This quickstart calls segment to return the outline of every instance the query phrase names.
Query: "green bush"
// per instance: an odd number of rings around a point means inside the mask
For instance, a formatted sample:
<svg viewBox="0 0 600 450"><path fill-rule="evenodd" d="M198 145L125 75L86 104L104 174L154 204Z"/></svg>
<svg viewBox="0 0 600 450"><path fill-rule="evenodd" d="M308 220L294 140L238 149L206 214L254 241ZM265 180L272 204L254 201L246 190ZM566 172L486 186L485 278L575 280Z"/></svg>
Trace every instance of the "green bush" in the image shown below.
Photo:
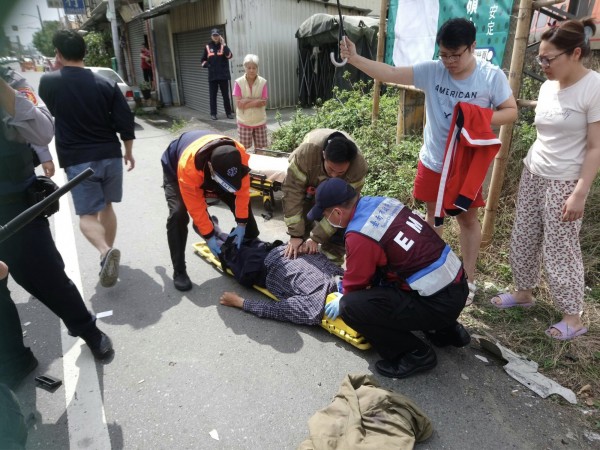
<svg viewBox="0 0 600 450"><path fill-rule="evenodd" d="M91 32L83 36L86 44L86 55L84 59L85 65L89 67L111 67L111 58L114 54L111 37L108 33Z"/></svg>

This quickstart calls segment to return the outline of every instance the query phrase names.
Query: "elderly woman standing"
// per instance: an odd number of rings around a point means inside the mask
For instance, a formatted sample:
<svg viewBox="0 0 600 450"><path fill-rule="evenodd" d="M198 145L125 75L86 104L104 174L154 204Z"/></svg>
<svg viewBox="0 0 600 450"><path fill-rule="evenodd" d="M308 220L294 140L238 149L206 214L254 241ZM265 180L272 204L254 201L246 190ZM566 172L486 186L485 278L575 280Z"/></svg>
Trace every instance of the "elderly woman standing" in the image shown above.
<svg viewBox="0 0 600 450"><path fill-rule="evenodd" d="M563 319L547 329L546 334L553 339L568 340L588 332L581 319L584 306L584 275L579 236L587 195L600 167L600 74L583 66L582 59L590 54L590 39L596 29L592 19L566 21L559 26L549 29L542 35L537 60L548 79L540 88L535 118L537 138L525 158L519 189L516 214L511 241L510 259L516 292L505 293L491 299L492 304L498 308L528 307L533 305L532 289L539 284L542 260L546 271L550 294Z"/></svg>
<svg viewBox="0 0 600 450"><path fill-rule="evenodd" d="M254 142L254 148L267 148L266 106L268 95L267 84L267 80L258 75L259 57L253 54L247 54L244 59L243 64L245 71L245 75L236 79L233 92L234 101L236 102L236 111L239 140L246 149L249 149Z"/></svg>

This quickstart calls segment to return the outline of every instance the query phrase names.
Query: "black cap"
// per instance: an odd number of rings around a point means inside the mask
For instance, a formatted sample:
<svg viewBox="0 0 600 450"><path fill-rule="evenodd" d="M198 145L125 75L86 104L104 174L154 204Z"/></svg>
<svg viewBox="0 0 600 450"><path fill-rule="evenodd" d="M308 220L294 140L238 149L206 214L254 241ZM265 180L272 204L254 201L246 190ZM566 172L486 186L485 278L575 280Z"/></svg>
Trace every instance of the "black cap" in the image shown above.
<svg viewBox="0 0 600 450"><path fill-rule="evenodd" d="M210 160L214 173L219 179L214 181L225 187L222 182L224 182L238 192L241 187L243 177L249 172L249 167L242 165L241 155L238 149L232 145L222 145L213 150Z"/></svg>
<svg viewBox="0 0 600 450"><path fill-rule="evenodd" d="M312 207L307 216L309 220L313 221L320 220L323 216L324 210L328 208L342 204L356 196L356 192L353 187L341 178L329 178L320 184L317 188L315 198L315 206Z"/></svg>
<svg viewBox="0 0 600 450"><path fill-rule="evenodd" d="M221 34L218 28L213 28L211 31L211 35L219 35Z"/></svg>

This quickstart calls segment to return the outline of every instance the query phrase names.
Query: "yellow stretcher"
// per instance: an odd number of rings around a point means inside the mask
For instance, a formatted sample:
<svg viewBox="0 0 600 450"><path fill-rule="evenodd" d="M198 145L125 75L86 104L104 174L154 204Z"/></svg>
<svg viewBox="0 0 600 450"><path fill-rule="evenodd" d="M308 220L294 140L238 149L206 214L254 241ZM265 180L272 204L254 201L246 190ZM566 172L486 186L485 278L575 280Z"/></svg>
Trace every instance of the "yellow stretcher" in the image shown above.
<svg viewBox="0 0 600 450"><path fill-rule="evenodd" d="M346 341L358 349L365 350L370 348L370 344L366 341L364 337L360 335L354 330L344 323L340 317L333 321L324 316L321 322L322 327L332 334ZM214 256L204 241L193 244L195 253L221 271L223 271L219 259ZM272 293L265 288L254 285L253 287L257 290L273 300L280 301ZM326 298L326 303L334 299L335 295L331 294ZM229 268L226 273L233 275Z"/></svg>
<svg viewBox="0 0 600 450"><path fill-rule="evenodd" d="M250 172L250 182L251 186L250 197L261 197L263 206L266 212L263 216L267 221L272 217L275 206L275 192L282 190L282 184L287 172L289 154L262 149L257 149L256 153L250 154L249 162Z"/></svg>

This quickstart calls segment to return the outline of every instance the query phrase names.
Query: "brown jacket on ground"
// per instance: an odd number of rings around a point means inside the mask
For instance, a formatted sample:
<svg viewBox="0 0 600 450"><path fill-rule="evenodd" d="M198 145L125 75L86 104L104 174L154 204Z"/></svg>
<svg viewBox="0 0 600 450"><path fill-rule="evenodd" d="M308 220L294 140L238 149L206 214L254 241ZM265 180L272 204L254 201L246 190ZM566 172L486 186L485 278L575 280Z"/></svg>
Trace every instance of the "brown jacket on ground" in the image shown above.
<svg viewBox="0 0 600 450"><path fill-rule="evenodd" d="M299 445L297 450L412 450L416 442L424 441L432 435L433 428L429 418L408 398L402 395L379 387L370 375L347 375L331 404L317 412L308 421L310 437Z"/></svg>

